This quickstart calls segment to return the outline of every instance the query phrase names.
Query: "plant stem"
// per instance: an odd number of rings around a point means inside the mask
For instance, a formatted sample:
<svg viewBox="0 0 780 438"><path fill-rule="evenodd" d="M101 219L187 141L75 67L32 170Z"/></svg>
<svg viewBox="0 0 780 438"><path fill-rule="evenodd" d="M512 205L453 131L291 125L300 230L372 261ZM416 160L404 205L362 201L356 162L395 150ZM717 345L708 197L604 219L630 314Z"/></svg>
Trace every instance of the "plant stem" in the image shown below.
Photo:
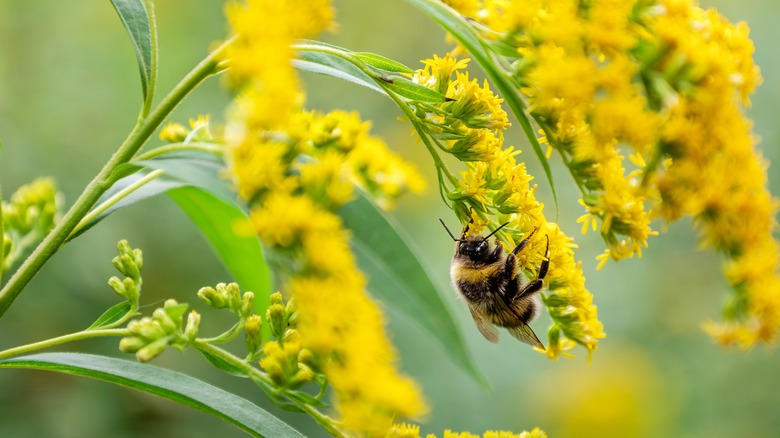
<svg viewBox="0 0 780 438"><path fill-rule="evenodd" d="M242 371L252 378L270 386L275 386L269 377L261 371L240 358L220 348L210 344L202 339L196 339L192 345L196 348L220 359ZM338 428L334 419L324 414L311 405L303 402L295 397L285 397L313 418L315 422L322 427L334 437L346 438L346 434ZM284 391L280 394L284 395Z"/></svg>
<svg viewBox="0 0 780 438"><path fill-rule="evenodd" d="M0 360L9 357L69 342L86 339L99 337L118 336L126 336L130 335L130 331L126 329L98 329L94 330L86 330L57 337L34 343L11 348L0 352Z"/></svg>
<svg viewBox="0 0 780 438"><path fill-rule="evenodd" d="M0 292L0 318L5 313L31 279L65 242L68 237L104 192L110 188L113 170L121 164L126 163L133 157L175 107L195 88L204 80L216 71L219 57L224 49L235 40L231 38L212 52L181 80L149 115L139 121L126 139L96 176L88 185L59 223L55 227L42 241L9 280Z"/></svg>

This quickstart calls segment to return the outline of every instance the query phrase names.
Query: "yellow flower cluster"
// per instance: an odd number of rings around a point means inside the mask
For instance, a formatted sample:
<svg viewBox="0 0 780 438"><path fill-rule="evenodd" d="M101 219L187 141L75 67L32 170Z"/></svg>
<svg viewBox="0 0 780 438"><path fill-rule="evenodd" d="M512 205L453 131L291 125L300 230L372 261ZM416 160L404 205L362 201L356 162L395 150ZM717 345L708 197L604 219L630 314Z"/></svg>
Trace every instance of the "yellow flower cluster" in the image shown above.
<svg viewBox="0 0 780 438"><path fill-rule="evenodd" d="M690 215L701 232L703 245L723 252L729 258L724 271L735 292L726 309L726 326L708 325L708 330L724 343L745 346L772 339L780 326L780 247L771 235L776 227L777 202L766 189L766 165L755 149L750 123L744 116L742 108L761 78L752 58L754 48L745 23L732 24L713 10L702 10L694 0L633 0L555 1L462 0L446 2L495 31L484 36L511 43L518 51L511 75L529 102L531 114L543 130L547 142L560 153L583 193L582 204L588 212L580 219L584 231L591 227L602 234L607 244L600 268L609 258L617 260L641 254L649 236L656 234L649 225L654 216L669 221Z"/></svg>
<svg viewBox="0 0 780 438"><path fill-rule="evenodd" d="M232 3L227 7L230 23L238 38L229 51L230 81L240 93L233 106L225 137L231 148L233 174L238 194L250 203L251 225L279 262L286 289L294 300L301 347L314 354L334 393L334 405L339 417L340 426L359 435L384 436L394 420L418 416L427 409L415 382L397 372L395 352L385 334L381 311L365 292L366 280L358 270L349 246L349 235L335 211L354 196L354 183L385 205L389 205L403 192L422 188L422 179L416 171L394 154L379 140L368 135L369 126L352 113L336 112L324 115L299 110L303 96L290 63L292 53L289 46L294 39L309 37L329 24L331 13L327 0L307 2L255 0L244 4ZM298 348L297 344L288 350L266 351L267 360L261 366L271 368Z"/></svg>
<svg viewBox="0 0 780 438"><path fill-rule="evenodd" d="M548 357L555 359L578 343L592 353L597 347L598 338L604 338L603 327L598 318L592 295L584 287L584 279L580 265L573 257L574 242L561 231L557 224L547 221L543 213L543 204L535 199L536 186L531 186L532 177L526 172L525 163L516 163L515 156L521 152L511 147L503 148L503 135L501 130L508 126L507 116L500 105L501 101L485 85L481 87L465 73L459 71L466 67L468 60L457 61L449 55L423 61L425 68L416 72L413 78L415 82L443 92L450 100L426 111L430 115L425 121L429 133L440 149L466 162L466 169L446 194L462 223L473 221L469 232L478 234L486 225L493 229L506 222L510 223L497 234L507 248L513 248L536 228L541 228L531 239L527 248L518 255L519 265L533 274L544 258L548 237L550 268L545 281L548 292L543 299L554 322L549 331Z"/></svg>
<svg viewBox="0 0 780 438"><path fill-rule="evenodd" d="M53 178L38 178L33 181L18 188L11 196L9 202L0 201L0 209L2 209L0 232L2 232L0 250L0 274L7 269L23 256L28 249L42 239L54 226L61 216L62 195L58 191Z"/></svg>
<svg viewBox="0 0 780 438"><path fill-rule="evenodd" d="M531 432L525 431L517 434L507 431L487 431L482 435L477 435L466 432L454 432L450 430L445 430L443 434L443 438L547 438L547 434L538 428L534 428ZM421 438L419 426L402 423L400 424L395 424L388 434L387 438ZM436 438L435 434L427 434L425 438Z"/></svg>

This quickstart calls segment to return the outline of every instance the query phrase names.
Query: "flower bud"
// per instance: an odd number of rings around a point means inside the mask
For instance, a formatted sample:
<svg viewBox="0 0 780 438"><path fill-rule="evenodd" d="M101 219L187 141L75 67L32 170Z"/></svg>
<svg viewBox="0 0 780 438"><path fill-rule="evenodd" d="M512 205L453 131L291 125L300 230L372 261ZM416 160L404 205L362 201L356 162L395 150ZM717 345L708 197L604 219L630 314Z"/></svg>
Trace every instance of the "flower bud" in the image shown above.
<svg viewBox="0 0 780 438"><path fill-rule="evenodd" d="M118 277L114 276L109 279L108 283L111 288L119 295L127 299L127 292L124 284Z"/></svg>
<svg viewBox="0 0 780 438"><path fill-rule="evenodd" d="M161 139L170 143L178 143L184 141L188 134L188 130L182 125L174 122L168 122L162 129L159 135L160 139Z"/></svg>
<svg viewBox="0 0 780 438"><path fill-rule="evenodd" d="M218 292L221 289L227 298L228 302L228 307L233 311L239 315L241 309L242 303L243 305L239 286L235 283L223 284L225 283L221 283L217 285Z"/></svg>
<svg viewBox="0 0 780 438"><path fill-rule="evenodd" d="M276 292L270 295L270 304L283 304L283 298L281 292Z"/></svg>
<svg viewBox="0 0 780 438"><path fill-rule="evenodd" d="M315 375L311 368L303 364L298 364L298 371L294 374L290 380L289 385L295 388L312 381Z"/></svg>
<svg viewBox="0 0 780 438"><path fill-rule="evenodd" d="M286 321L285 308L280 304L272 304L268 309L266 314L266 318L268 321L270 326L271 332L274 336L278 338L282 336L286 329Z"/></svg>
<svg viewBox="0 0 780 438"><path fill-rule="evenodd" d="M254 294L251 292L244 292L242 299L242 304L240 310L239 315L245 317L251 315L254 307Z"/></svg>
<svg viewBox="0 0 780 438"><path fill-rule="evenodd" d="M122 352L129 353L134 353L144 347L148 343L144 339L137 337L126 337L121 339L119 344L119 348Z"/></svg>
<svg viewBox="0 0 780 438"><path fill-rule="evenodd" d="M245 340L246 348L249 354L254 356L259 351L262 346L262 319L258 314L253 314L248 317L246 321L244 330L245 334Z"/></svg>
<svg viewBox="0 0 780 438"><path fill-rule="evenodd" d="M153 313L153 317L157 323L161 326L164 331L168 334L176 332L178 329L178 325L165 310L164 308L156 308Z"/></svg>
<svg viewBox="0 0 780 438"><path fill-rule="evenodd" d="M129 323L127 327L130 332L143 338L149 340L154 340L165 336L166 332L158 322L148 317L145 317L140 320L134 320Z"/></svg>
<svg viewBox="0 0 780 438"><path fill-rule="evenodd" d="M203 287L198 291L197 296L200 298L210 306L216 309L221 309L227 307L227 301L225 296L221 294L215 289L211 287Z"/></svg>
<svg viewBox="0 0 780 438"><path fill-rule="evenodd" d="M169 338L162 338L153 342L142 348L136 352L136 358L141 362L147 362L162 353L166 348L168 344Z"/></svg>
<svg viewBox="0 0 780 438"><path fill-rule="evenodd" d="M192 342L196 338L198 334L201 317L199 313L195 311L191 311L188 316L186 325L183 333L184 337L188 343Z"/></svg>

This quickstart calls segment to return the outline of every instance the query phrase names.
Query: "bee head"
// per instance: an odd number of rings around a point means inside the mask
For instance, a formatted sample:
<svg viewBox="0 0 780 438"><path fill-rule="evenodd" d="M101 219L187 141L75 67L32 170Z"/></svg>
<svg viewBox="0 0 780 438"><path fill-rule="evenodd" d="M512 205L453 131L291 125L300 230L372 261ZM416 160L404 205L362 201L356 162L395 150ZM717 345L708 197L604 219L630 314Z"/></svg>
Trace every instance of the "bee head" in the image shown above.
<svg viewBox="0 0 780 438"><path fill-rule="evenodd" d="M464 239L460 239L457 252L462 255L472 260L477 261L487 259L489 252L489 244L486 237L475 235Z"/></svg>
<svg viewBox="0 0 780 438"><path fill-rule="evenodd" d="M484 261L488 259L490 252L490 247L488 239L496 233L502 228L508 224L508 222L502 225L488 235L484 237L477 235L473 235L468 237L464 237L468 230L469 226L467 224L458 240L457 240L447 227L445 223L440 219L440 221L453 240L458 243L456 254L463 256L473 261Z"/></svg>

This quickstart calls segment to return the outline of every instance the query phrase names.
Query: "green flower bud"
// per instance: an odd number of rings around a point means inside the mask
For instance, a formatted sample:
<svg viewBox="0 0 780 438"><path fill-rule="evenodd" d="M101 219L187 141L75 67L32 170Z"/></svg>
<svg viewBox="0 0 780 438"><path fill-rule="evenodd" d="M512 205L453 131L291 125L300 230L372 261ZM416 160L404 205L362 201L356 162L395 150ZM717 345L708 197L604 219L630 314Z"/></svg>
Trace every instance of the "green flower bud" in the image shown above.
<svg viewBox="0 0 780 438"><path fill-rule="evenodd" d="M283 304L283 298L281 292L276 292L270 295L270 304Z"/></svg>
<svg viewBox="0 0 780 438"><path fill-rule="evenodd" d="M147 345L136 352L136 358L141 362L147 362L160 354L165 350L168 345L168 338L161 338Z"/></svg>
<svg viewBox="0 0 780 438"><path fill-rule="evenodd" d="M286 314L284 306L280 304L273 304L267 309L266 318L268 320L272 334L278 338L282 336L286 329Z"/></svg>
<svg viewBox="0 0 780 438"><path fill-rule="evenodd" d="M228 307L235 313L239 314L242 304L242 299L240 290L239 286L235 283L223 284L225 283L221 283L216 286L218 291L222 290L227 298L228 302Z"/></svg>
<svg viewBox="0 0 780 438"><path fill-rule="evenodd" d="M167 335L166 331L162 327L157 321L147 317L145 317L140 320L134 320L129 323L127 327L130 332L138 336L148 340L155 340Z"/></svg>
<svg viewBox="0 0 780 438"><path fill-rule="evenodd" d="M119 344L119 348L122 352L129 353L134 353L144 347L148 343L144 339L137 337L126 337L121 339Z"/></svg>
<svg viewBox="0 0 780 438"><path fill-rule="evenodd" d="M245 292L242 298L242 304L240 310L239 315L245 317L251 315L254 307L254 294L251 292Z"/></svg>
<svg viewBox="0 0 780 438"><path fill-rule="evenodd" d="M173 333L178 331L178 325L165 310L167 310L163 308L157 308L153 313L153 317L155 320L162 328L167 334Z"/></svg>
<svg viewBox="0 0 780 438"><path fill-rule="evenodd" d="M298 331L294 329L287 329L284 334L283 338L283 342L286 343L299 343L300 341L300 335Z"/></svg>
<svg viewBox="0 0 780 438"><path fill-rule="evenodd" d="M216 309L221 309L227 307L227 301L226 297L218 292L218 291L211 287L203 287L198 291L197 296L200 298L210 306Z"/></svg>
<svg viewBox="0 0 780 438"><path fill-rule="evenodd" d="M303 364L298 364L298 370L292 377L289 382L289 385L294 388L299 387L313 380L315 375L311 368Z"/></svg>
<svg viewBox="0 0 780 438"><path fill-rule="evenodd" d="M132 278L125 278L123 281L124 288L126 292L124 296L132 303L137 303L140 298L140 278L137 284Z"/></svg>
<svg viewBox="0 0 780 438"><path fill-rule="evenodd" d="M253 314L247 318L244 329L246 348L249 354L253 356L258 353L262 346L262 319L258 314Z"/></svg>
<svg viewBox="0 0 780 438"><path fill-rule="evenodd" d="M123 283L118 277L114 276L109 279L108 283L111 288L119 295L125 298L127 297L127 291L124 283Z"/></svg>
<svg viewBox="0 0 780 438"><path fill-rule="evenodd" d="M199 326L201 318L200 314L195 311L191 311L188 316L186 326L183 333L184 337L188 343L192 342L196 338L198 334Z"/></svg>

